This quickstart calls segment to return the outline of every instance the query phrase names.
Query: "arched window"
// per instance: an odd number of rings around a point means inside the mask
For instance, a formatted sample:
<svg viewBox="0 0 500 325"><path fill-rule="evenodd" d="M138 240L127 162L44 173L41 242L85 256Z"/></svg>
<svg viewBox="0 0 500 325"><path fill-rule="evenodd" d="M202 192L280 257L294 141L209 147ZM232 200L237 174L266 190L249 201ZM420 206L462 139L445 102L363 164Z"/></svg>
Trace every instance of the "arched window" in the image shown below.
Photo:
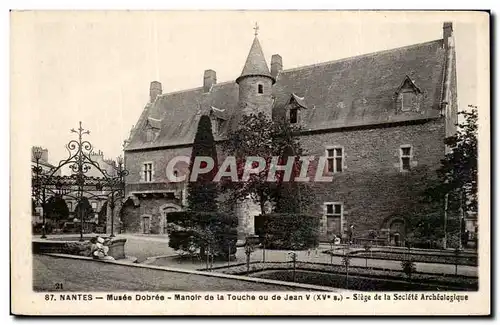
<svg viewBox="0 0 500 325"><path fill-rule="evenodd" d="M259 94L263 94L263 85L262 84L258 84L258 92Z"/></svg>

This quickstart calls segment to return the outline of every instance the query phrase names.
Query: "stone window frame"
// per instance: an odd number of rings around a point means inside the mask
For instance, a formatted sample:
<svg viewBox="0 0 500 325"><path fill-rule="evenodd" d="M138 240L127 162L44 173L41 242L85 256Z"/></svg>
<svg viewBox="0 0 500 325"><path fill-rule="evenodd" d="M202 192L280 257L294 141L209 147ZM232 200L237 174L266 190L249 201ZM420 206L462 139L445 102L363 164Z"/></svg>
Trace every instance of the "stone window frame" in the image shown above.
<svg viewBox="0 0 500 325"><path fill-rule="evenodd" d="M404 144L399 146L399 162L400 172L410 172L412 168L412 165L414 153L414 149L412 145L410 144ZM408 168L407 170L404 166L403 159L408 159ZM408 149L409 147L410 151L409 156L408 154L404 154L403 149Z"/></svg>
<svg viewBox="0 0 500 325"><path fill-rule="evenodd" d="M260 83L258 83L257 86L257 94L262 95L264 94L264 85Z"/></svg>
<svg viewBox="0 0 500 325"><path fill-rule="evenodd" d="M154 162L152 161L144 161L143 163L142 161L141 178L141 182L144 183L152 183L154 180ZM150 180L147 180L146 177L146 165L151 165L150 176Z"/></svg>
<svg viewBox="0 0 500 325"><path fill-rule="evenodd" d="M146 127L145 135L146 139L144 140L147 142L153 142L155 139L155 134L154 130L150 127L148 127L147 129Z"/></svg>
<svg viewBox="0 0 500 325"><path fill-rule="evenodd" d="M211 120L212 128L212 132L216 134L218 134L220 133L222 128L222 124L224 123L224 120L220 118L216 117L212 117Z"/></svg>
<svg viewBox="0 0 500 325"><path fill-rule="evenodd" d="M406 91L401 91L400 95L401 97L401 106L400 108L401 112L408 112L413 110L413 102L416 98L417 95L416 94L413 90L404 90ZM409 106L405 105L405 97L408 102L409 100Z"/></svg>
<svg viewBox="0 0 500 325"><path fill-rule="evenodd" d="M325 219L325 223L326 221L325 227L329 226L328 225L328 217L339 217L340 219L340 230L341 234L340 235L344 232L344 225L345 221L344 218L345 214L345 210L344 203L339 201L333 201L331 202L323 202L323 207ZM335 210L335 205L340 206L340 213L336 213ZM332 213L328 213L328 206L331 205L333 210L333 212Z"/></svg>
<svg viewBox="0 0 500 325"><path fill-rule="evenodd" d="M91 201L91 206L94 212L96 212L96 211L98 208L98 202L93 201L92 203ZM95 204L95 208L94 206Z"/></svg>
<svg viewBox="0 0 500 325"><path fill-rule="evenodd" d="M331 174L342 173L345 171L346 167L345 159L346 155L345 154L345 150L344 146L337 145L333 145L331 146L326 146L325 149L325 155L327 162L327 173L331 175ZM337 167L337 159L340 158L341 160L341 168L340 172ZM330 170L330 163L331 159L333 162L333 171ZM329 150L333 150L334 155L333 156L329 156ZM340 149L341 151L341 155L337 157L337 150Z"/></svg>

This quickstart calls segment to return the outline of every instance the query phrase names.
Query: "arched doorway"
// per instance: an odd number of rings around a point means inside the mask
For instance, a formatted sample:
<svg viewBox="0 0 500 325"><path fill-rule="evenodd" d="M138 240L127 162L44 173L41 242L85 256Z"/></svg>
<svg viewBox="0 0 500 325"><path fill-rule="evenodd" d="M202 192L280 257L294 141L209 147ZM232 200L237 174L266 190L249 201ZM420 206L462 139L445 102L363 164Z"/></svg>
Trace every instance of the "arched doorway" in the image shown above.
<svg viewBox="0 0 500 325"><path fill-rule="evenodd" d="M406 234L405 229L405 224L404 220L400 219L395 219L391 221L390 222L389 230L390 230L389 236L390 234L389 241L391 246L403 246L404 244Z"/></svg>
<svg viewBox="0 0 500 325"><path fill-rule="evenodd" d="M175 204L171 203L168 203L163 205L159 208L161 216L161 227L160 232L163 234L167 234L167 214L171 212L180 211L183 209L179 206Z"/></svg>

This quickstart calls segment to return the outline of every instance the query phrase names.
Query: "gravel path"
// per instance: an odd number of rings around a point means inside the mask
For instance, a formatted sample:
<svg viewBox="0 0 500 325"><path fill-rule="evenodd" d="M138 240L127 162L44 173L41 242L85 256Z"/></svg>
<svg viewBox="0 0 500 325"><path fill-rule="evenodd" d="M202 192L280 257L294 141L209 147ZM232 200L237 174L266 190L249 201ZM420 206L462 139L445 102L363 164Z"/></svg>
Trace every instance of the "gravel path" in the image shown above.
<svg viewBox="0 0 500 325"><path fill-rule="evenodd" d="M119 265L88 260L80 260L39 255L33 255L33 287L35 291L55 291L55 283L62 283L64 291L174 291L264 291L305 290L271 284L257 283L199 275L190 274Z"/></svg>

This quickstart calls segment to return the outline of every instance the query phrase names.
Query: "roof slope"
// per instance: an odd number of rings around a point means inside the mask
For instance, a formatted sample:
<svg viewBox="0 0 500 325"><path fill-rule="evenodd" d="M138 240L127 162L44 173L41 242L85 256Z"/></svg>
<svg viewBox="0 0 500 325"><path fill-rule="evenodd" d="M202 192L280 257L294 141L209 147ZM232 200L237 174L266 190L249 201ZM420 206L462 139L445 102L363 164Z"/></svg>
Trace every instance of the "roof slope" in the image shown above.
<svg viewBox="0 0 500 325"><path fill-rule="evenodd" d="M320 130L334 128L405 121L439 116L442 85L445 67L445 51L442 46L443 39L434 41L308 66L286 70L280 73L273 88L275 103L273 108L275 116L284 114L285 108L292 95L299 96L307 103L307 108L303 109L302 124L305 130ZM210 93L203 93L203 87L161 95L152 104L148 104L140 118L125 150L135 150L149 148L192 144L200 116L209 113L212 107L223 109L228 121L223 124L220 134L215 135L215 139L223 139L226 131L239 118L240 112L236 109L238 104L238 85L233 81L214 85ZM394 96L407 75L422 92L422 109L418 112L396 113ZM144 134L147 120L146 116L161 121L161 129L154 142L146 142ZM258 70L246 70L247 63L242 73L253 73ZM253 45L262 52L258 39Z"/></svg>
<svg viewBox="0 0 500 325"><path fill-rule="evenodd" d="M255 37L250 50L243 69L241 74L236 81L238 84L239 79L248 76L256 76L254 75L266 76L274 80L269 70L259 41L257 37Z"/></svg>

